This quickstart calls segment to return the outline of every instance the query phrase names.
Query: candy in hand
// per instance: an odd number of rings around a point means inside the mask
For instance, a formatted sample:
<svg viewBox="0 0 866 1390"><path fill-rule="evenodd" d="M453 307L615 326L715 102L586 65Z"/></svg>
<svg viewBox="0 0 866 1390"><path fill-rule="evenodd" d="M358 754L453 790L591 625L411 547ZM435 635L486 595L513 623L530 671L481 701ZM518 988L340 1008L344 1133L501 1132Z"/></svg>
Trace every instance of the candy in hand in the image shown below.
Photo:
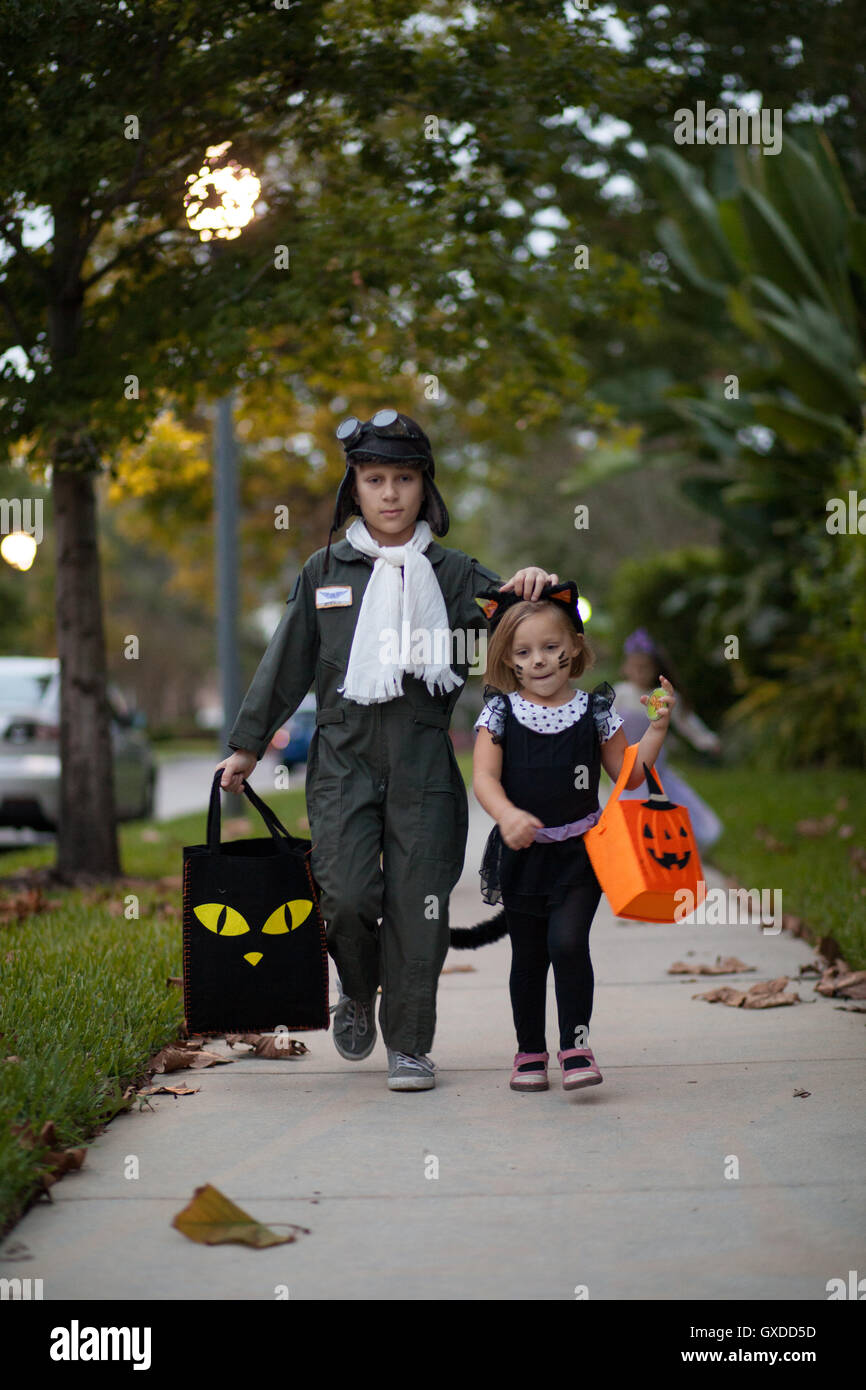
<svg viewBox="0 0 866 1390"><path fill-rule="evenodd" d="M666 693L663 688L658 687L652 691L647 703L646 710L648 718L652 721L657 720L661 715L665 705L660 705L659 700L664 700Z"/></svg>

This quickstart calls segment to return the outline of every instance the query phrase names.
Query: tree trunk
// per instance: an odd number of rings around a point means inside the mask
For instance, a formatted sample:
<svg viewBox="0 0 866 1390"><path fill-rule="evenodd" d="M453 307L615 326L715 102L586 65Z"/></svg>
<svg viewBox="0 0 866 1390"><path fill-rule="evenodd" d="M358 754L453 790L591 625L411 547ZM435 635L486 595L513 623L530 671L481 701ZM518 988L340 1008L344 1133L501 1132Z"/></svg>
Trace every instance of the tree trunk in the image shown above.
<svg viewBox="0 0 866 1390"><path fill-rule="evenodd" d="M98 520L94 483L98 466L87 430L72 420L55 434L52 449L53 514L56 531L56 639L61 672L60 703L60 797L55 878L67 883L116 877L121 872L117 845L110 715L106 694L106 664L101 596ZM49 338L53 370L62 375L67 362L81 352L81 315L83 296L80 275L84 254L86 223L77 197L73 195L55 211L53 270L56 296L49 313Z"/></svg>
<svg viewBox="0 0 866 1390"><path fill-rule="evenodd" d="M117 845L110 716L106 695L106 666L101 598L98 522L93 471L68 471L54 464L52 471L54 518L56 530L56 597L57 647L61 668L60 727L61 778L56 876L66 883L119 876L120 866Z"/></svg>

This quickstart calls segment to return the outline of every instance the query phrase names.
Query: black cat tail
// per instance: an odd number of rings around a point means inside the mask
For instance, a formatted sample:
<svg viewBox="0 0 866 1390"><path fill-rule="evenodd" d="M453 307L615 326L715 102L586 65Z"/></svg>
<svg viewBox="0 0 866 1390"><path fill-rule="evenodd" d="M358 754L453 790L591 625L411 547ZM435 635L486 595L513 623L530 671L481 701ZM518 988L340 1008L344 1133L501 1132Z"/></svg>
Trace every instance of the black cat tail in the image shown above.
<svg viewBox="0 0 866 1390"><path fill-rule="evenodd" d="M452 949L474 949L498 940L505 936L508 930L505 911L502 910L493 917L472 927L454 927L450 929L450 944Z"/></svg>

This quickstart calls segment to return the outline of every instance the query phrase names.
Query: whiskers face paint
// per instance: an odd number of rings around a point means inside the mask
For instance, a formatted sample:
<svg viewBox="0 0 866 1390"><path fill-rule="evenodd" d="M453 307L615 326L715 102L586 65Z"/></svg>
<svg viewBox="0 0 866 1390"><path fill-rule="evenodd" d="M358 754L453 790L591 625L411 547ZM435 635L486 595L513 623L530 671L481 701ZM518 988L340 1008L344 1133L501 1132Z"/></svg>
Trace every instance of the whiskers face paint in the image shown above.
<svg viewBox="0 0 866 1390"><path fill-rule="evenodd" d="M571 658L565 654L564 648L558 655L557 660L559 669L561 670L571 666Z"/></svg>

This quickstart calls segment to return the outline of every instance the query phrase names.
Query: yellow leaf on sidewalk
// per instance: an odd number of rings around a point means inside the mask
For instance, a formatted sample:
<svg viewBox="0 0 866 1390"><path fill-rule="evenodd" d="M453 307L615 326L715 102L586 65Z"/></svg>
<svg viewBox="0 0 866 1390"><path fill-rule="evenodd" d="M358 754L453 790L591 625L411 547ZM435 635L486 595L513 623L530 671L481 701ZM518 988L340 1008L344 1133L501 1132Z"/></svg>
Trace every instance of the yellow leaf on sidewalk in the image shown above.
<svg viewBox="0 0 866 1390"><path fill-rule="evenodd" d="M279 1235L246 1213L210 1183L195 1189L193 1197L189 1204L173 1218L171 1225L192 1241L210 1245L221 1243L241 1243L257 1248L265 1248L276 1244L293 1242L299 1233L310 1234L306 1228L291 1226L288 1234Z"/></svg>

